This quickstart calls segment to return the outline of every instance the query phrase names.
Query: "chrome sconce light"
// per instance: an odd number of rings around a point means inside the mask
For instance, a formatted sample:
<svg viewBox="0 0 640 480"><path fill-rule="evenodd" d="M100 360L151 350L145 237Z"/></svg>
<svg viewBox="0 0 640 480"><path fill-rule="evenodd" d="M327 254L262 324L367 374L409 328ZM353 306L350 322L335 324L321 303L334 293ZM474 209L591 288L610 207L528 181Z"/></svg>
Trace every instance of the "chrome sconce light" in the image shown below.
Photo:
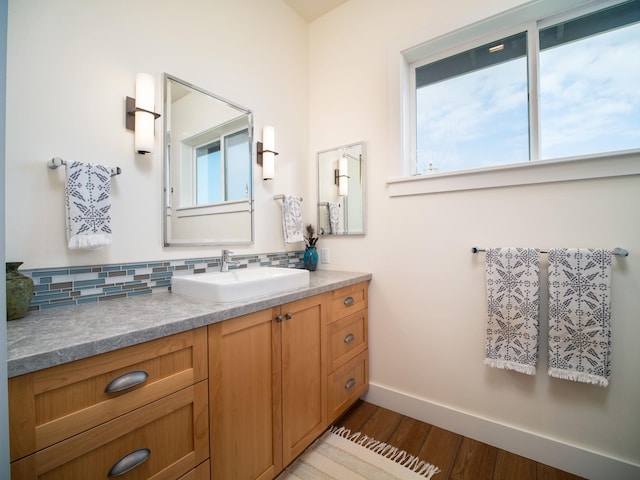
<svg viewBox="0 0 640 480"><path fill-rule="evenodd" d="M346 156L342 156L338 162L338 168L334 170L334 181L338 188L338 195L343 196L348 196L348 159Z"/></svg>
<svg viewBox="0 0 640 480"><path fill-rule="evenodd" d="M126 128L135 132L135 151L141 155L153 153L155 120L161 116L154 111L155 92L154 85L154 79L152 75L140 73L136 75L136 98L126 97Z"/></svg>
<svg viewBox="0 0 640 480"><path fill-rule="evenodd" d="M275 131L273 126L265 126L263 129L263 142L257 142L256 157L257 163L263 167L263 180L268 180L273 179L275 170L275 156L279 154L275 150Z"/></svg>

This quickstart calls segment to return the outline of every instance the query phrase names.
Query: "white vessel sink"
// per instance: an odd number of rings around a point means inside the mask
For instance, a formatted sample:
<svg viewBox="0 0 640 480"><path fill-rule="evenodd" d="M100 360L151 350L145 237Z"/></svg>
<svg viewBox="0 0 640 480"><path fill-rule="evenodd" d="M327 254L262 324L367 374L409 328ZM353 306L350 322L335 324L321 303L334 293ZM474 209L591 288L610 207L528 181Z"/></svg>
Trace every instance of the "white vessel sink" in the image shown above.
<svg viewBox="0 0 640 480"><path fill-rule="evenodd" d="M309 274L308 270L269 267L231 270L227 272L217 272L173 277L171 283L172 292L221 303L234 302L264 295L272 295L309 286Z"/></svg>

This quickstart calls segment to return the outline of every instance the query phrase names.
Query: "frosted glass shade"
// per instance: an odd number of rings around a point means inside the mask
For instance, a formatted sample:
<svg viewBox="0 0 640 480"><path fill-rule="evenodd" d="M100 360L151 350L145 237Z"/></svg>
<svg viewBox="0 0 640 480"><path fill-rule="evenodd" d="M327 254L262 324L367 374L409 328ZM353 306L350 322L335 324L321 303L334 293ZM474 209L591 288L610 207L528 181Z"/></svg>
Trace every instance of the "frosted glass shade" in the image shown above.
<svg viewBox="0 0 640 480"><path fill-rule="evenodd" d="M262 156L263 178L264 180L273 179L275 171L275 130L273 126L265 126L263 129L263 151Z"/></svg>
<svg viewBox="0 0 640 480"><path fill-rule="evenodd" d="M154 80L152 76L148 74L139 73L136 77L136 97L135 104L136 108L148 111L135 110L135 148L136 152L142 154L153 153L154 143L154 129L155 117L153 113L148 113L154 111L154 101L155 97L154 84Z"/></svg>
<svg viewBox="0 0 640 480"><path fill-rule="evenodd" d="M339 171L338 184L338 192L340 196L348 196L348 159L345 157L341 157L339 161L339 165L338 169Z"/></svg>

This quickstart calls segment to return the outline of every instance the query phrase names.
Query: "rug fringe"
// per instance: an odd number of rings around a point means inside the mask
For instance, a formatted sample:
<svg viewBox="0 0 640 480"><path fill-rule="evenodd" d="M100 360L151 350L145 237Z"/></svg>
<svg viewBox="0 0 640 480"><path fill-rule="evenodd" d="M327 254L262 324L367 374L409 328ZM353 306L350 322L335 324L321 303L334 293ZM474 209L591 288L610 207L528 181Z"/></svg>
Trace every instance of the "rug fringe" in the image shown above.
<svg viewBox="0 0 640 480"><path fill-rule="evenodd" d="M353 433L348 429L344 427L331 426L330 432L353 442L385 457L427 479L431 479L433 475L440 472L440 468L421 460L418 457L383 442L378 441L359 432Z"/></svg>

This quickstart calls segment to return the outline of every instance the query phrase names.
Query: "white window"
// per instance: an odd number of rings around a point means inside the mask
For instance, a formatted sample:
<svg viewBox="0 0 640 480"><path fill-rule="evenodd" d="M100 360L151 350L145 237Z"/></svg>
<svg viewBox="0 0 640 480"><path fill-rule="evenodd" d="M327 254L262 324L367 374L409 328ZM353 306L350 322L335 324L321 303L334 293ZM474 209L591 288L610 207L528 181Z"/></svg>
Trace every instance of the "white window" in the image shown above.
<svg viewBox="0 0 640 480"><path fill-rule="evenodd" d="M222 135L217 139L194 148L195 174L195 202L196 206L248 199L248 184L245 179L249 178L251 165L249 151L249 141L248 128L234 133Z"/></svg>
<svg viewBox="0 0 640 480"><path fill-rule="evenodd" d="M438 177L451 172L465 173L510 168L551 161L618 157L640 149L640 0L620 2L599 2L586 9L558 13L550 0L537 12L530 7L482 22L402 52L405 63L408 98L404 124L409 129L398 136L403 156L402 177ZM503 180L497 184L536 183ZM635 155L634 173L638 173L638 159ZM478 188L467 182L465 188ZM557 180L566 179L564 173Z"/></svg>

